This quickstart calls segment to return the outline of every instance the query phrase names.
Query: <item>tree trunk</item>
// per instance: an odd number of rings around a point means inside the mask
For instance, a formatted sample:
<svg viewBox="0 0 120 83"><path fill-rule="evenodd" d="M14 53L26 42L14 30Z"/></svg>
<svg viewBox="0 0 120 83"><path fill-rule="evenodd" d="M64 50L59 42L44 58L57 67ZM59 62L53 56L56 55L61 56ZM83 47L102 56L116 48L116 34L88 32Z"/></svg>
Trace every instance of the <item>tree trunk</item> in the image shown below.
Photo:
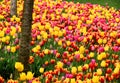
<svg viewBox="0 0 120 83"><path fill-rule="evenodd" d="M11 16L16 15L17 15L17 0L11 0L11 5L10 8L11 6L10 11Z"/></svg>
<svg viewBox="0 0 120 83"><path fill-rule="evenodd" d="M32 18L33 7L34 1L35 0L24 0L24 2L23 14L22 23L21 35L20 40L20 47L19 52L18 61L22 62L24 65L24 72L26 72L30 69L28 61L30 53L30 47L31 33Z"/></svg>

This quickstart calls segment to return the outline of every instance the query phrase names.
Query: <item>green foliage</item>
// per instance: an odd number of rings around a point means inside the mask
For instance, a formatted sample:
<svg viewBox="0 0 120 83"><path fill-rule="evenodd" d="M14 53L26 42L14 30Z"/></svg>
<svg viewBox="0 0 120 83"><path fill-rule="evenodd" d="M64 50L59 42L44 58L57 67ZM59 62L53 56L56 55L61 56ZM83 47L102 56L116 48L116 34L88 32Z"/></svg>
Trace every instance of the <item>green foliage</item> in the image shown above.
<svg viewBox="0 0 120 83"><path fill-rule="evenodd" d="M13 74L14 70L14 65L15 61L13 59L7 58L3 58L5 59L1 59L0 62L0 68L1 66L0 71L0 75L4 77L3 78L7 79L10 78L10 75Z"/></svg>
<svg viewBox="0 0 120 83"><path fill-rule="evenodd" d="M66 1L71 1L83 3L87 3L98 4L105 6L106 6L107 3L110 7L116 7L114 8L120 9L120 4L119 6L120 0L68 0Z"/></svg>

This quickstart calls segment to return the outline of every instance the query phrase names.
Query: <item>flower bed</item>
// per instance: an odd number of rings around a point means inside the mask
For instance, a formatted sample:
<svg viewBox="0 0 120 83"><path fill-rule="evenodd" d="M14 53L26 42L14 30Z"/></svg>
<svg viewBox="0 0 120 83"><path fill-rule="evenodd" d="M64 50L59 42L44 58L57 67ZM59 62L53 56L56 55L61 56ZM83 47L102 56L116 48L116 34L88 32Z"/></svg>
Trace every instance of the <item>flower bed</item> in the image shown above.
<svg viewBox="0 0 120 83"><path fill-rule="evenodd" d="M3 83L6 78L7 83L16 83L20 82L37 83L105 83L114 82L119 83L120 73L120 56L119 58L120 52L120 11L112 7L105 7L95 4L94 5L89 3L85 4L76 3L58 0L57 1L49 0L35 0L34 4L33 15L32 30L31 35L32 37L30 45L31 52L29 62L31 70L26 73L22 72L24 69L24 65L20 62L15 62L18 55L18 51L20 47L19 45L19 41L21 30L21 23L23 2L22 0L18 0L18 16L10 17L10 0L3 0L0 4L0 18L0 75L1 75L0 79L0 83ZM13 81L13 74L16 69L19 73L19 77Z"/></svg>

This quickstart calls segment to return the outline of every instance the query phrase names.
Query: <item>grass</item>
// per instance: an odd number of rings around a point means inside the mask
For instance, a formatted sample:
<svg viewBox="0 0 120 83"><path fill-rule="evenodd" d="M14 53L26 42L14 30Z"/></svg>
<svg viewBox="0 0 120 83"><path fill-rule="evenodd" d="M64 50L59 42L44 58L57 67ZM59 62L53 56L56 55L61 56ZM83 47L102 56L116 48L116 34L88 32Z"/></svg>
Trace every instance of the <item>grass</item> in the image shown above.
<svg viewBox="0 0 120 83"><path fill-rule="evenodd" d="M106 4L107 2L110 7L112 7L117 8L115 9L120 9L120 4L119 6L120 0L68 0L66 1L71 1L83 3L87 3L88 2L94 4L99 4L105 6ZM0 0L1 1L3 0Z"/></svg>
<svg viewBox="0 0 120 83"><path fill-rule="evenodd" d="M106 3L111 7L115 7L116 9L120 9L120 3L119 5L120 1L120 0L68 0L66 1L71 1L83 3L87 3L88 2L94 4L99 4L105 6L106 4Z"/></svg>

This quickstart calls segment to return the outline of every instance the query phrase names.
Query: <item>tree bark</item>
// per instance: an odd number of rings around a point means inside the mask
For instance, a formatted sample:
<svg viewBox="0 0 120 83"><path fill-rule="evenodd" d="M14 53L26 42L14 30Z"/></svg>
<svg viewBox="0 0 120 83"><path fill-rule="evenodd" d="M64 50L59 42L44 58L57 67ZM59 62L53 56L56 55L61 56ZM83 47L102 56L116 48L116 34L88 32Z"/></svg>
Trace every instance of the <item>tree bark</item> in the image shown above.
<svg viewBox="0 0 120 83"><path fill-rule="evenodd" d="M10 6L11 4L10 8L11 6L10 11L11 16L16 15L17 17L17 0L11 0L11 3Z"/></svg>
<svg viewBox="0 0 120 83"><path fill-rule="evenodd" d="M30 47L31 33L32 18L33 7L34 1L35 0L24 0L24 2L23 14L22 23L21 35L20 40L20 47L19 52L18 61L22 62L24 65L24 72L30 71L28 70L30 69L28 61L30 53Z"/></svg>

